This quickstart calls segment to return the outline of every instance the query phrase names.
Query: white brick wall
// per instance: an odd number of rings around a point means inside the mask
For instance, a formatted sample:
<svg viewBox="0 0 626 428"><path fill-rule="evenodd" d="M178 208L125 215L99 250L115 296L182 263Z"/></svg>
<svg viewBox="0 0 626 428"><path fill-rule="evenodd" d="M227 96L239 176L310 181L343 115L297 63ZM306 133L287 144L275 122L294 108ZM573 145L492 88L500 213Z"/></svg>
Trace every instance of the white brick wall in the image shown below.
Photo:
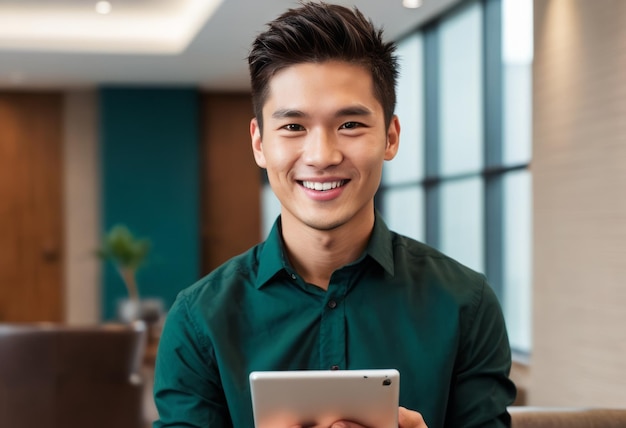
<svg viewBox="0 0 626 428"><path fill-rule="evenodd" d="M532 168L534 184L534 351L531 359L529 403L535 405L574 406L626 406L626 0L535 0L535 50L533 74L533 157Z"/></svg>

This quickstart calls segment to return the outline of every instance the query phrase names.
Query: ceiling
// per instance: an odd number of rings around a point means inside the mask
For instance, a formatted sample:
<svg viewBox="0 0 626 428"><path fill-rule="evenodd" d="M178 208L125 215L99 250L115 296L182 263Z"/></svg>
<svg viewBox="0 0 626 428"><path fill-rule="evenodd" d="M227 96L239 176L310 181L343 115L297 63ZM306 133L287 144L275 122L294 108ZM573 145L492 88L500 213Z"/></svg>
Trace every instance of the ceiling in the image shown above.
<svg viewBox="0 0 626 428"><path fill-rule="evenodd" d="M95 13L96 0L0 0L0 89L54 89L86 87L101 85L191 85L210 90L229 91L244 91L248 89L246 56L254 36L265 29L265 24L287 9L299 5L297 0L215 0L214 4L209 0L110 0L112 7L110 14L102 15ZM425 0L419 9L405 9L399 0L333 0L334 3L357 7L377 25L384 28L386 38L396 40L461 0Z"/></svg>

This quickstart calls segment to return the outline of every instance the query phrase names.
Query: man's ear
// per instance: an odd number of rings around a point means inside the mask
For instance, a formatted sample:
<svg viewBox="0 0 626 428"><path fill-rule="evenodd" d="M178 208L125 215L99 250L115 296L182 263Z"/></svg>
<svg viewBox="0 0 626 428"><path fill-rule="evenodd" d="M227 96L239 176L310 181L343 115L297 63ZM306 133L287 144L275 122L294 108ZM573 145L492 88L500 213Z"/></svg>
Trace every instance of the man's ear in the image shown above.
<svg viewBox="0 0 626 428"><path fill-rule="evenodd" d="M400 125L398 117L394 115L390 123L389 127L387 131L387 136L385 154L384 160L392 160L396 156L399 146Z"/></svg>
<svg viewBox="0 0 626 428"><path fill-rule="evenodd" d="M261 131L257 119L253 118L250 123L250 131L252 147L253 152L255 161L259 167L264 168L266 167L266 162L265 157L263 151L263 147L261 137Z"/></svg>

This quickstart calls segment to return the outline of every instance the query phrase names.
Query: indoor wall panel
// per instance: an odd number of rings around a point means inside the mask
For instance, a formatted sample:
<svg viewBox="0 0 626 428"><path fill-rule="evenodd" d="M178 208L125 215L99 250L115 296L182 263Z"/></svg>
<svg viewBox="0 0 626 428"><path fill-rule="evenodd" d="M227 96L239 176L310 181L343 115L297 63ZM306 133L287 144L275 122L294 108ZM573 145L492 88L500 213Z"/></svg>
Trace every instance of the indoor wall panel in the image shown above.
<svg viewBox="0 0 626 428"><path fill-rule="evenodd" d="M0 94L0 321L26 322L31 321L62 321L64 312L63 295L63 261L64 257L62 191L62 132L63 108L61 93L25 93L11 92Z"/></svg>
<svg viewBox="0 0 626 428"><path fill-rule="evenodd" d="M227 260L259 242L261 235L260 197L261 189L261 172L254 160L250 141L249 124L253 114L249 94L207 94L202 95L202 156L203 160L202 183L202 273L207 273Z"/></svg>

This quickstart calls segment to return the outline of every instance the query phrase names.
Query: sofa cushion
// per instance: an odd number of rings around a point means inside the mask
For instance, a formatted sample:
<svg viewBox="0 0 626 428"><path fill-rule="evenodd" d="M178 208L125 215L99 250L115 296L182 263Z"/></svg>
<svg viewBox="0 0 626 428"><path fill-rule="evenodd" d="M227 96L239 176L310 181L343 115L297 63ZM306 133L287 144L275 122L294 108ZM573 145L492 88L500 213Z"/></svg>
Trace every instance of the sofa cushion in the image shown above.
<svg viewBox="0 0 626 428"><path fill-rule="evenodd" d="M519 428L610 428L626 427L626 409L613 409L591 408L586 409L574 408L548 408L534 407L515 406L508 408L512 418L512 428Z"/></svg>

